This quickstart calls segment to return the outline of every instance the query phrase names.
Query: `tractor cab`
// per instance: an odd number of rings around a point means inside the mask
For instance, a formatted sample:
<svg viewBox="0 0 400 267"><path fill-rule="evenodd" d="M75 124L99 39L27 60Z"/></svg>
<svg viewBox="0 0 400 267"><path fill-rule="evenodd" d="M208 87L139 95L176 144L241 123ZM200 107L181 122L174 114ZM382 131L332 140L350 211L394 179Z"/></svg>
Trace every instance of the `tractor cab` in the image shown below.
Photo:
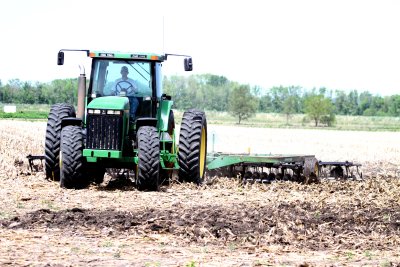
<svg viewBox="0 0 400 267"><path fill-rule="evenodd" d="M138 119L142 120L146 117L148 122L157 117L157 104L161 99L162 95L161 64L165 57L154 54L138 54L114 53L90 52L89 55L92 59L91 77L87 94L87 107L89 112L91 106L107 106L106 102L112 103L117 102L123 103L112 109L117 109L124 113L129 120L129 125L135 127ZM115 97L124 98L119 100L113 100ZM128 102L128 106L124 105Z"/></svg>
<svg viewBox="0 0 400 267"><path fill-rule="evenodd" d="M127 98L129 103L129 107L126 111L129 115L131 123L140 118L156 118L156 102L161 99L162 94L161 73L161 66L162 56L149 56L151 58L160 60L148 60L146 55L137 55L137 59L125 56L124 58L110 57L101 57L102 53L89 53L93 56L91 76L87 95L89 108L92 101L98 101L103 102L108 100L100 98L114 96Z"/></svg>

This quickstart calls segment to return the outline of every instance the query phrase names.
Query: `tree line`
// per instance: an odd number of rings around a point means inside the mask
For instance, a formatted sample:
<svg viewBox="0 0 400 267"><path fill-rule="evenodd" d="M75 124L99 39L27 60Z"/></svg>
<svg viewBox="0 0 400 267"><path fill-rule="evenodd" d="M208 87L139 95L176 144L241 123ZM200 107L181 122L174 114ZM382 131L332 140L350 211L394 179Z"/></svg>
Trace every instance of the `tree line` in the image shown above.
<svg viewBox="0 0 400 267"><path fill-rule="evenodd" d="M8 83L3 85L0 79L0 103L27 104L53 104L62 102L76 104L77 102L77 85L78 81L76 77L75 79L60 79L54 80L49 83L34 82L36 83L24 81L17 79L10 80Z"/></svg>
<svg viewBox="0 0 400 267"><path fill-rule="evenodd" d="M227 77L210 74L200 74L202 75L176 76L164 76L164 92L172 96L175 108L183 110L194 107L205 110L228 111L237 118L239 122L248 118L256 112L275 113L285 114L289 120L291 114L308 114L311 120L315 120L317 124L325 119L327 124L335 115L387 116L400 116L400 95L384 96L374 95L367 91L361 92L354 90L347 91L339 90L329 90L325 88L316 88L308 89L297 86L278 86L266 89L259 86L251 86L228 80ZM37 82L33 83L14 79L5 84L0 81L0 102L4 103L27 104L49 104L64 102L76 104L77 100L77 79L60 79L45 83Z"/></svg>
<svg viewBox="0 0 400 267"><path fill-rule="evenodd" d="M335 115L374 116L400 116L400 95L384 96L374 95L367 91L359 92L355 90L346 91L340 90L329 90L325 88L316 88L308 89L297 86L277 86L267 89L257 86L252 87L229 80L223 76L209 74L193 75L187 77L173 76L164 78L164 91L173 96L175 108L184 109L195 107L207 110L228 111L238 118L239 122L243 119L247 119L253 112L278 113L286 114L288 121L292 114L307 114L311 120L314 120L316 125L320 122L328 125L335 121Z"/></svg>

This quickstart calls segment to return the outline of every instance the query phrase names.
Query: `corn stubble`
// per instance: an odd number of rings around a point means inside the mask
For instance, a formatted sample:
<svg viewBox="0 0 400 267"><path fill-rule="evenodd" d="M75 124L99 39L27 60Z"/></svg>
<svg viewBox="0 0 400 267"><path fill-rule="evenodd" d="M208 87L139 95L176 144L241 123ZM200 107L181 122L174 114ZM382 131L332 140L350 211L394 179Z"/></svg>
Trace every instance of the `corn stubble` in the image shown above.
<svg viewBox="0 0 400 267"><path fill-rule="evenodd" d="M186 266L188 262L194 262L196 266L253 266L286 265L292 266L351 265L375 266L384 264L399 265L400 225L400 161L381 159L363 161L359 146L351 156L355 159L359 156L365 180L360 181L323 181L318 184L304 184L280 181L269 184L241 184L239 180L225 177L208 177L201 187L192 184L175 182L157 192L141 192L129 187L112 189L104 185L82 190L70 190L60 189L57 183L46 181L43 172L31 173L26 158L27 154L43 154L45 122L35 122L0 120L0 200L2 207L0 214L0 239L3 245L0 249L0 265L106 265L123 265L142 266L153 264L164 266Z"/></svg>

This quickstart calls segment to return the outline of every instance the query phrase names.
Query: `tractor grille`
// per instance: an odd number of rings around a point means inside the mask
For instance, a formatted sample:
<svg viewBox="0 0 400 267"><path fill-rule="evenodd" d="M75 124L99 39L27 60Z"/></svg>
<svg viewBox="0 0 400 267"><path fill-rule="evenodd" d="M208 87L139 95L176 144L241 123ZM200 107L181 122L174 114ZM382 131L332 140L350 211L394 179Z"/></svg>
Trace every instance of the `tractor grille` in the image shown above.
<svg viewBox="0 0 400 267"><path fill-rule="evenodd" d="M116 115L94 114L88 114L87 119L87 142L86 147L89 149L119 150L121 149L122 139L123 120L123 116Z"/></svg>

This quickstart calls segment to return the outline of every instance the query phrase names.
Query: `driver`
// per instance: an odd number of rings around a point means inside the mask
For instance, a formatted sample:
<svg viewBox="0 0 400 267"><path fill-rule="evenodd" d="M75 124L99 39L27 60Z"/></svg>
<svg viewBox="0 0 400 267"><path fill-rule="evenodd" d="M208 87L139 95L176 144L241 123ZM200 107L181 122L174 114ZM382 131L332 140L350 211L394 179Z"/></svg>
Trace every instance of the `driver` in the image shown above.
<svg viewBox="0 0 400 267"><path fill-rule="evenodd" d="M117 79L111 91L112 95L120 95L121 92L125 92L125 95L129 98L130 106L130 115L133 119L134 118L136 111L138 107L139 103L138 99L134 96L138 93L138 89L137 84L133 79L129 78L128 77L129 72L127 66L123 66L121 69L120 74L121 72L121 78Z"/></svg>

